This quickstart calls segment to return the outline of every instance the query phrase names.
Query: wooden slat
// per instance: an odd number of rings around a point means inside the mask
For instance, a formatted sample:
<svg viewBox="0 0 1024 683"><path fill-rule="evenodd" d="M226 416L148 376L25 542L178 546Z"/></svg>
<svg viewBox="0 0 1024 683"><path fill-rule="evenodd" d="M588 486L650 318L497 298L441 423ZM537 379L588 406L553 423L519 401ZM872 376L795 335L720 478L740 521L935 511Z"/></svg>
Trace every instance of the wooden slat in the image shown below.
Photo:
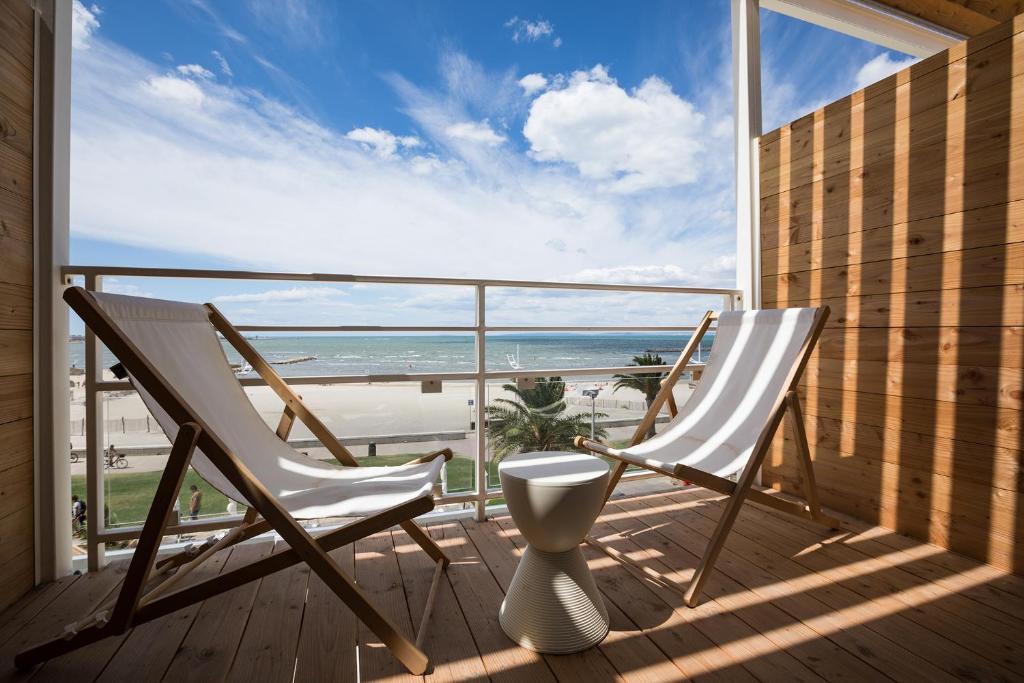
<svg viewBox="0 0 1024 683"><path fill-rule="evenodd" d="M855 388L860 392L972 405L980 405L1020 410L1024 407L1024 369L915 363L894 364L877 361L823 359L818 358L801 385L832 389ZM999 358L997 354L992 360L998 364Z"/></svg>
<svg viewBox="0 0 1024 683"><path fill-rule="evenodd" d="M295 668L295 656L310 570L307 565L300 563L262 579L242 638L227 680L243 682L256 681L278 681L291 683Z"/></svg>
<svg viewBox="0 0 1024 683"><path fill-rule="evenodd" d="M1024 242L959 251L925 255L800 272L788 272L761 278L764 305L820 297L846 297L873 294L891 295L940 289L945 290L1017 284L1024 284Z"/></svg>
<svg viewBox="0 0 1024 683"><path fill-rule="evenodd" d="M453 560L448 569L448 577L488 674L492 681L556 681L555 676L539 654L515 646L502 631L496 617L505 594L475 546L459 522L447 522L439 526L443 529L446 551Z"/></svg>
<svg viewBox="0 0 1024 683"><path fill-rule="evenodd" d="M880 461L903 465L915 470L928 471L937 476L952 477L1006 491L1024 491L1024 451L977 444L903 430L888 429L823 417L809 417L804 421L808 440L825 458L837 453L841 457L855 457L858 452ZM768 477L776 468L784 465L780 441L777 437L766 473ZM783 429L782 438L789 442L791 434ZM788 466L795 470L796 462Z"/></svg>
<svg viewBox="0 0 1024 683"><path fill-rule="evenodd" d="M448 681L471 680L486 680L486 669L474 644L469 629L447 577L442 575L422 647L432 661L433 671L426 676L426 680ZM435 562L412 539L404 530L397 528L392 531L392 537L410 612L411 623L418 626L421 622L436 566ZM443 544L443 530L437 529L432 536L436 542Z"/></svg>
<svg viewBox="0 0 1024 683"><path fill-rule="evenodd" d="M32 223L32 213L31 202L25 197L0 189L0 282L25 286L31 286L33 269Z"/></svg>
<svg viewBox="0 0 1024 683"><path fill-rule="evenodd" d="M1018 201L1005 205L998 205L916 221L862 231L855 236L845 234L823 239L780 246L762 251L762 273L766 276L807 271L887 260L1024 242L1024 202Z"/></svg>
<svg viewBox="0 0 1024 683"><path fill-rule="evenodd" d="M34 21L32 8L29 3L21 2L7 2L0 5L0 33L5 39L0 47L0 51L8 53L21 62L22 66L31 70L33 63L34 49Z"/></svg>
<svg viewBox="0 0 1024 683"><path fill-rule="evenodd" d="M33 455L32 434L32 420L28 418L0 424L0 453L6 454L3 463L4 467L14 467L32 462Z"/></svg>
<svg viewBox="0 0 1024 683"><path fill-rule="evenodd" d="M953 680L950 676L907 648L905 642L890 639L870 628L870 621L839 611L857 604L857 598L840 588L830 590L828 579L811 576L789 558L773 551L772 547L731 539L722 554L720 570L745 585L749 598L769 602L811 629L824 644L830 642L858 660L848 671L854 680L885 680L887 676L898 681L919 681L923 676L933 680ZM714 529L714 521L700 514L699 508L707 503L687 495L673 498L643 498L623 504L630 513L675 545L697 553L706 544ZM849 662L849 656L833 656L839 665ZM832 678L846 678L840 670ZM823 666L831 669L831 662ZM796 587L809 585L810 589ZM776 628L785 628L784 622Z"/></svg>
<svg viewBox="0 0 1024 683"><path fill-rule="evenodd" d="M7 284L0 282L0 318L3 329L11 329L32 330L32 292L31 287L21 285Z"/></svg>
<svg viewBox="0 0 1024 683"><path fill-rule="evenodd" d="M31 373L33 369L32 342L32 332L25 330L12 330L0 329L0 376L14 375ZM0 467L4 463L0 462Z"/></svg>
<svg viewBox="0 0 1024 683"><path fill-rule="evenodd" d="M262 580L258 580L233 589L203 602L200 610L165 674L164 681L203 681L224 680L233 662ZM273 548L273 542L257 542L238 546L233 549L222 572L232 570L268 556Z"/></svg>
<svg viewBox="0 0 1024 683"><path fill-rule="evenodd" d="M0 586L0 607L5 607L12 604L19 598L28 593L35 583L35 559L32 546L28 544L22 544L20 553L0 563L0 575L5 577L3 582Z"/></svg>
<svg viewBox="0 0 1024 683"><path fill-rule="evenodd" d="M780 302L788 307L820 306L829 305L832 312L826 324L826 328L955 327L1024 327L1024 285L1008 285L1001 287L981 287L950 291L932 290L893 296L880 294L846 297L818 298Z"/></svg>
<svg viewBox="0 0 1024 683"><path fill-rule="evenodd" d="M886 396L859 392L799 386L798 391L806 414L876 427L919 434L930 434L949 439L1016 450L1020 439L1019 411L980 406L960 405L920 399L903 398L898 401L899 410L894 410Z"/></svg>
<svg viewBox="0 0 1024 683"><path fill-rule="evenodd" d="M355 542L355 578L374 606L391 621L400 631L413 639L410 615L390 532L385 531ZM358 631L359 667L362 677L366 680L377 680L381 679L410 681L420 679L410 674L368 627L360 622Z"/></svg>
<svg viewBox="0 0 1024 683"><path fill-rule="evenodd" d="M860 328L853 337L845 328L824 329L815 352L818 358L838 360L851 359L898 364L907 361L925 361L941 365L990 366L997 363L1002 368L1019 369L1024 366L1024 327L923 327L913 328L899 327L895 328Z"/></svg>
<svg viewBox="0 0 1024 683"><path fill-rule="evenodd" d="M133 629L120 648L126 653L130 652L131 656L114 656L97 680L115 683L119 681L157 681L162 678L173 658L177 655L184 640L200 611L203 603L198 603ZM232 549L227 549L216 554L190 573L182 583L182 587L192 585L217 575L229 559ZM69 678L74 678L74 673L69 671Z"/></svg>
<svg viewBox="0 0 1024 683"><path fill-rule="evenodd" d="M356 656L358 621L354 613L346 607L317 575L311 575L297 653L296 682L308 683L355 680L357 669L357 660ZM349 545L329 553L343 570L351 575L354 571L353 548Z"/></svg>
<svg viewBox="0 0 1024 683"><path fill-rule="evenodd" d="M33 390L31 373L22 375L0 376L0 425L10 422L32 417L32 394Z"/></svg>
<svg viewBox="0 0 1024 683"><path fill-rule="evenodd" d="M891 615L900 615L901 636L932 663L961 678L996 679L1014 679L1019 677L1024 649L1014 636L998 630L996 626L982 630L975 620L976 603L953 594L937 594L922 587L920 581L911 574L893 568L882 559L869 557L840 543L821 543L819 552L802 552L810 545L818 546L822 535L760 510L747 510L748 517L757 522L756 531L750 531L750 539L762 543L768 542L807 569L840 577L841 583L863 599L869 600L884 622ZM720 501L712 506L720 507Z"/></svg>
<svg viewBox="0 0 1024 683"><path fill-rule="evenodd" d="M962 34L973 35L979 34L996 26L1007 17L1007 13L1012 11L1013 3L977 2L978 1L959 3L952 0L879 0L880 4L887 5L899 11ZM989 8L999 8L1003 11L979 12L973 8L979 5Z"/></svg>
<svg viewBox="0 0 1024 683"><path fill-rule="evenodd" d="M0 469L0 519L20 510L32 507L33 495L33 463L31 461Z"/></svg>

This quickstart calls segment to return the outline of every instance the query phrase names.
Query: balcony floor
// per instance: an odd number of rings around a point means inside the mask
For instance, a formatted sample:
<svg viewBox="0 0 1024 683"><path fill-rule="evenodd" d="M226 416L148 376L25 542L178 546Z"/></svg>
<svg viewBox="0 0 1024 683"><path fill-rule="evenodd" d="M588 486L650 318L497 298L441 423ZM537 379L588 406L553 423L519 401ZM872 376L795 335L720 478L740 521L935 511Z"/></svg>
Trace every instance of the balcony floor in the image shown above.
<svg viewBox="0 0 1024 683"><path fill-rule="evenodd" d="M824 535L815 527L748 505L726 545L700 607L687 610L678 595L652 585L589 546L583 546L612 618L612 632L598 648L573 656L540 656L512 644L498 627L497 610L515 569L521 540L508 516L487 522L451 521L428 525L454 559L438 596L424 648L436 663L431 679L452 680L673 680L691 677L737 680L1024 680L1024 579L884 530L863 525L853 531ZM306 567L298 566L51 662L33 672L31 680L164 680L323 681L408 679L394 659ZM721 510L721 498L700 490L678 490L612 500L592 532L630 557L682 581L688 578ZM434 567L399 529L334 552L337 560L354 572L360 584L408 633L419 622ZM0 617L0 679L28 680L29 675L12 673L12 654L28 644L60 633L64 624L82 617L115 589L124 565L113 565L100 573L68 578L34 591ZM227 550L196 574L215 572L271 551L269 542Z"/></svg>

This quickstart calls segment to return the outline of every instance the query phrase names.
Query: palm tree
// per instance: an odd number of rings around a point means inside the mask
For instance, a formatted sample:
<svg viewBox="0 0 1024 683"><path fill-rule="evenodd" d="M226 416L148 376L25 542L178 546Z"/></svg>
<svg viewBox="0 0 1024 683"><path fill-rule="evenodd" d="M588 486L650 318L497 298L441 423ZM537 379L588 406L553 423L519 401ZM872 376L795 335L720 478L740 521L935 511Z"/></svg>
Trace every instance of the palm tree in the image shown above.
<svg viewBox="0 0 1024 683"><path fill-rule="evenodd" d="M589 433L589 416L582 414L566 415L566 404L564 400L565 384L561 377L538 378L534 389L521 389L512 383L503 385L504 390L514 395L514 399L499 398L485 408L487 437L493 445L496 462L513 453L541 451L574 450L573 441L577 435ZM595 431L595 438L603 438L607 431L598 427ZM596 413L597 417L605 417L604 413Z"/></svg>
<svg viewBox="0 0 1024 683"><path fill-rule="evenodd" d="M615 375L616 382L613 386L613 393L622 388L634 389L644 394L647 408L650 409L660 389L662 381L667 373L653 372L651 373L640 373L625 375ZM660 355L645 352L642 356L634 356L630 366L654 366L663 365L664 361ZM651 438L656 434L653 422L648 431L647 438Z"/></svg>

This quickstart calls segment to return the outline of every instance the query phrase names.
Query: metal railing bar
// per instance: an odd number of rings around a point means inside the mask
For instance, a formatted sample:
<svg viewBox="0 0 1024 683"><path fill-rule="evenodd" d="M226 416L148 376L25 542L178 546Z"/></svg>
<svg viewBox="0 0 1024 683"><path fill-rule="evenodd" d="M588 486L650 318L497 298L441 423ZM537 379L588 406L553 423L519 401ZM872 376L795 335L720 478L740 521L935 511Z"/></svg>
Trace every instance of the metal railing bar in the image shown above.
<svg viewBox="0 0 1024 683"><path fill-rule="evenodd" d="M416 382L437 380L442 381L474 381L481 375L476 372L453 372L451 373L421 373L399 374L310 376L283 377L287 383L293 385L323 385ZM565 377L580 376L609 376L615 374L627 374L665 372L671 371L672 365L644 366L632 366L610 367L530 369L520 370L493 370L482 373L485 380L499 380L529 377L561 376ZM129 381L115 380L96 381L94 388L97 391L115 391L134 390ZM246 377L239 380L242 385L248 387L266 386L266 382L260 377Z"/></svg>
<svg viewBox="0 0 1024 683"><path fill-rule="evenodd" d="M473 326L431 326L343 325L334 326L328 325L235 325L236 330L243 332L460 332L469 334L475 332L477 328Z"/></svg>
<svg viewBox="0 0 1024 683"><path fill-rule="evenodd" d="M105 276L210 279L300 281L345 283L428 285L460 286L467 287L479 286L509 288L528 288L655 293L724 295L740 293L740 290L725 288L684 287L680 286L594 283L437 277L389 276L328 273L296 273L203 269L148 268L109 266L87 266L67 265L61 271L63 276Z"/></svg>

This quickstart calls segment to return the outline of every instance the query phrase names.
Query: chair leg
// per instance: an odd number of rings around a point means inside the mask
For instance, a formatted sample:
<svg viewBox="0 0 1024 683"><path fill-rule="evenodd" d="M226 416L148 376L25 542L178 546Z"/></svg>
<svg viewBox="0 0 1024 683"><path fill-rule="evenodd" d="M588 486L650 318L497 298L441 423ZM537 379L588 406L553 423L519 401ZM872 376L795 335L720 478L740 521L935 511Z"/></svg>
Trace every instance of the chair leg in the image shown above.
<svg viewBox="0 0 1024 683"><path fill-rule="evenodd" d="M796 392L788 392L787 397L788 407L787 411L794 437L804 481L804 493L808 504L808 508L816 521L821 521L823 516L820 504L809 446L806 435L804 421L798 396Z"/></svg>
<svg viewBox="0 0 1024 683"><path fill-rule="evenodd" d="M737 488L730 497L726 507L713 533L703 556L690 582L684 595L685 603L691 608L697 606L703 586L712 571L727 537L733 525L746 496L747 487Z"/></svg>

